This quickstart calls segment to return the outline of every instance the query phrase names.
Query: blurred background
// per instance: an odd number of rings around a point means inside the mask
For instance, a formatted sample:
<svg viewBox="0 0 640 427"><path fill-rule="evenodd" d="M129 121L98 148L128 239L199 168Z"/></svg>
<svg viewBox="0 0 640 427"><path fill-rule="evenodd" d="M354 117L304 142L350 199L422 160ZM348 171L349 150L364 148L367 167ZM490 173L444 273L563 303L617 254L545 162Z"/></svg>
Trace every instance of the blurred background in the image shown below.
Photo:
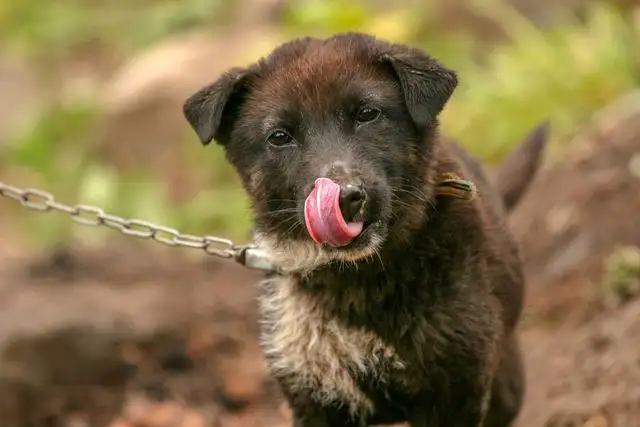
<svg viewBox="0 0 640 427"><path fill-rule="evenodd" d="M60 203L96 205L113 214L157 222L190 234L211 234L248 242L250 221L246 200L219 147L202 148L182 117L181 107L186 97L231 66L248 64L290 37L358 30L421 47L458 72L462 82L442 116L442 130L462 143L492 169L540 120L551 120L551 144L542 172L510 222L522 244L530 291L522 331L528 374L528 396L517 427L634 427L640 425L640 299L640 201L640 0L344 0L55 0L0 0L0 181L20 187L36 187L52 193ZM289 426L287 409L267 375L258 347L254 292L260 274L190 249L167 248L112 231L78 226L62 213L36 213L5 197L0 197L0 424L4 427L210 427Z"/></svg>

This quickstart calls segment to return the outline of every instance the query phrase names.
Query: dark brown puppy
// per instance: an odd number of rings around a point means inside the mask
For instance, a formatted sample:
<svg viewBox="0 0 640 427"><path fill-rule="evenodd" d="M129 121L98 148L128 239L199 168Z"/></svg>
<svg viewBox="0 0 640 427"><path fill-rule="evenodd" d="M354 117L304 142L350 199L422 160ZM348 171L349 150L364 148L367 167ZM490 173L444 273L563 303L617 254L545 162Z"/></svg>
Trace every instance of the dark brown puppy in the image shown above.
<svg viewBox="0 0 640 427"><path fill-rule="evenodd" d="M304 38L281 45L269 56L246 68L234 68L187 100L183 112L205 145L214 139L225 148L227 157L239 174L253 206L257 242L267 249L284 272L262 282L263 346L273 375L277 378L293 410L296 427L354 426L407 421L413 426L468 427L488 426L506 427L519 412L524 383L515 329L522 308L523 278L517 246L505 226L505 199L512 208L534 175L545 138L545 126L536 131L513 158L525 169L499 194L492 190L479 164L458 146L437 136L437 117L457 85L456 75L419 50L385 42L364 34L346 33L326 39ZM323 204L316 181L321 176L340 187L340 211L345 220L363 228L352 241L332 245L314 243L305 224L305 202L311 193ZM470 201L437 196L434 188L442 174L454 173L476 182L478 197Z"/></svg>

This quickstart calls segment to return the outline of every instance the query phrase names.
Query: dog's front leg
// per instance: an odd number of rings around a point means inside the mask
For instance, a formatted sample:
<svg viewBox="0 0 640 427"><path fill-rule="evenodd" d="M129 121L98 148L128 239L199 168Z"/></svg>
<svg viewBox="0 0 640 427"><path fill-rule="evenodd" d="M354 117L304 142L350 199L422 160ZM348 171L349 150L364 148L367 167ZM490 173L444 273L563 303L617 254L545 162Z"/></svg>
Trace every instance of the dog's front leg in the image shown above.
<svg viewBox="0 0 640 427"><path fill-rule="evenodd" d="M411 414L408 423L410 427L482 427L487 410L487 405L490 394L488 388L481 388L483 389L470 392L470 394L462 395L457 399L452 399L451 403L441 407L435 407L431 405L429 399L425 400L425 404L415 408ZM467 390L472 390L471 387Z"/></svg>
<svg viewBox="0 0 640 427"><path fill-rule="evenodd" d="M293 427L331 427L327 419L321 414L316 413L312 414L307 411L296 411L293 418Z"/></svg>
<svg viewBox="0 0 640 427"><path fill-rule="evenodd" d="M293 427L363 427L365 425L352 420L346 413L331 408L327 408L312 404L301 405L293 409Z"/></svg>
<svg viewBox="0 0 640 427"><path fill-rule="evenodd" d="M482 409L474 410L469 410L459 411L454 408L449 410L447 414L440 414L435 417L427 411L421 409L414 412L411 417L408 423L410 427L482 427L483 424L484 414Z"/></svg>

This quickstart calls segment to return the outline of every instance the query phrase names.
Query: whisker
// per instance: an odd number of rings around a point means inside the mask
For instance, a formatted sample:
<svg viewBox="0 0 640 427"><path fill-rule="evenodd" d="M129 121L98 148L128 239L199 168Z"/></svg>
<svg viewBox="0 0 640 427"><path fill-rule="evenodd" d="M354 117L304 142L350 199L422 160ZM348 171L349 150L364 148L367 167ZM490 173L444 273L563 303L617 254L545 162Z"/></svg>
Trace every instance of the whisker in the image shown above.
<svg viewBox="0 0 640 427"><path fill-rule="evenodd" d="M378 248L375 248L374 251L375 257L376 255L378 259L382 268L384 274L385 273L386 275L386 269L380 252Z"/></svg>
<svg viewBox="0 0 640 427"><path fill-rule="evenodd" d="M297 227L301 227L300 223L298 221L294 221L290 227L285 231L285 235L287 235L293 233L295 230L296 232Z"/></svg>
<svg viewBox="0 0 640 427"><path fill-rule="evenodd" d="M293 203L297 203L297 200L293 199L269 199L268 202L280 202Z"/></svg>
<svg viewBox="0 0 640 427"><path fill-rule="evenodd" d="M299 213L299 209L297 208L285 208L281 209L257 214L256 216L263 218L264 217L275 217L283 214L294 213Z"/></svg>

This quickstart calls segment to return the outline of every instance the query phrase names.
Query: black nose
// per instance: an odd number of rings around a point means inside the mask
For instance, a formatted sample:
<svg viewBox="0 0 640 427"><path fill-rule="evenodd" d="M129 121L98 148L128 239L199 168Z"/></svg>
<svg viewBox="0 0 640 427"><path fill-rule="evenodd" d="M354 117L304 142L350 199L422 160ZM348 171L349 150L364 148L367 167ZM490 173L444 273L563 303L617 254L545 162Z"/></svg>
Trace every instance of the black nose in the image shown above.
<svg viewBox="0 0 640 427"><path fill-rule="evenodd" d="M366 194L362 187L355 185L349 184L341 187L339 202L341 212L346 222L362 220L360 217L360 211L364 203L366 196Z"/></svg>

